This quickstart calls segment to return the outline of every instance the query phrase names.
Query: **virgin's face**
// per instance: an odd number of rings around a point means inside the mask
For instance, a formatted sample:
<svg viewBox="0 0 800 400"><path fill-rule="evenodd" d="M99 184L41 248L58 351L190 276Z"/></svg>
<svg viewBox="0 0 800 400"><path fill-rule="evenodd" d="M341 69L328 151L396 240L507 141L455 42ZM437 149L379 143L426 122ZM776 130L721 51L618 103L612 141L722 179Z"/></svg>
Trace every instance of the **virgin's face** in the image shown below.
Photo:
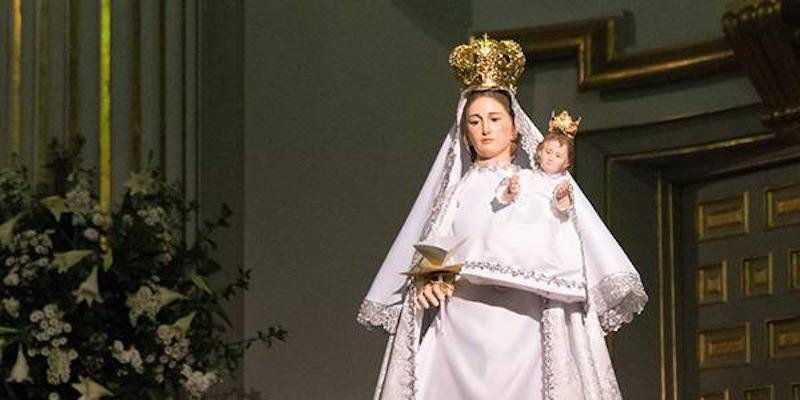
<svg viewBox="0 0 800 400"><path fill-rule="evenodd" d="M490 97L483 96L474 99L465 112L467 136L470 143L477 153L477 162L487 164L510 162L512 143L516 135L515 128L511 117L505 107L497 100Z"/></svg>

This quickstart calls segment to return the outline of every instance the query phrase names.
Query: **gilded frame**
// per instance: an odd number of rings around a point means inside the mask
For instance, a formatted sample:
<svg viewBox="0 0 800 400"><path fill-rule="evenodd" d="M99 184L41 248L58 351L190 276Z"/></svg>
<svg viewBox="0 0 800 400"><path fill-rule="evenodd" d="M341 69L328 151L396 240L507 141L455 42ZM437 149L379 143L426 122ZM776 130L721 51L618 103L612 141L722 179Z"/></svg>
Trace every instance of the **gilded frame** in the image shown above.
<svg viewBox="0 0 800 400"><path fill-rule="evenodd" d="M740 268L741 288L742 300L747 300L770 296L774 294L774 261L772 252L770 252L765 256L757 256L743 257L741 261ZM746 265L747 261L761 259L763 258L767 258L768 289L766 293L756 294L748 294L750 289L749 284L751 283L749 279L750 275L747 270Z"/></svg>

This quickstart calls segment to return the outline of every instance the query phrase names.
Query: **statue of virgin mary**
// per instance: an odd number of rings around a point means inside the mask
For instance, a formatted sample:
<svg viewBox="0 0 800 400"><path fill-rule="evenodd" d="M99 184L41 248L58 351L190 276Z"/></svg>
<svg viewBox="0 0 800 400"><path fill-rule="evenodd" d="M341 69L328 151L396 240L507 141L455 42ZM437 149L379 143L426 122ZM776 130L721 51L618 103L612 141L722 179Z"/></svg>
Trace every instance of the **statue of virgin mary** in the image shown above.
<svg viewBox="0 0 800 400"><path fill-rule="evenodd" d="M389 335L374 398L395 400L450 399L620 399L621 396L604 338L643 310L647 297L637 271L568 172L565 176L572 188L572 203L567 217L550 216L546 207L535 207L536 202L523 200L542 191L543 181L523 178L537 167L534 153L543 136L520 106L515 96L516 84L524 68L525 58L517 42L493 40L484 35L452 50L449 63L464 87L456 111L456 116L415 203L361 305L357 320L368 328L383 328ZM514 129L515 139L509 163L490 165L475 163L475 150L466 138L464 113L472 98L491 92L503 99ZM424 310L415 305L419 286L409 277L426 259L423 249L433 243L448 253L439 262L458 266L451 296L437 309ZM520 199L510 206L497 202L497 194L513 175L521 175Z"/></svg>

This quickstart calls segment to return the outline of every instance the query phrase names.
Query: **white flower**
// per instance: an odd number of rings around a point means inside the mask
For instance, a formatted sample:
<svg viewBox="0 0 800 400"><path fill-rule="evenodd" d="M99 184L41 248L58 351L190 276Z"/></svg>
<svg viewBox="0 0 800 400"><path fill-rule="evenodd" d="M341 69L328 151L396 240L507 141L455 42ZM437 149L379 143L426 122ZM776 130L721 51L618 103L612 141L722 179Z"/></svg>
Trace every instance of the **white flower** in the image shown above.
<svg viewBox="0 0 800 400"><path fill-rule="evenodd" d="M12 271L3 279L3 283L7 286L18 286L20 281L20 278L18 274L14 271Z"/></svg>
<svg viewBox="0 0 800 400"><path fill-rule="evenodd" d="M48 366L47 373L47 382L53 385L57 385L69 382L71 373L71 362L77 358L77 353L73 350L64 350L57 348L52 348L47 357L47 362Z"/></svg>
<svg viewBox="0 0 800 400"><path fill-rule="evenodd" d="M142 194L147 194L150 190L153 183L153 180L150 174L145 172L146 173L131 173L129 180L124 184L129 190L131 195Z"/></svg>
<svg viewBox="0 0 800 400"><path fill-rule="evenodd" d="M132 326L136 326L136 323L140 315L146 315L153 321L155 321L155 317L161 309L174 301L187 298L186 296L163 287L155 286L156 293L148 286L141 286L136 293L128 296L126 304L129 308L129 318Z"/></svg>
<svg viewBox="0 0 800 400"><path fill-rule="evenodd" d="M55 392L51 392L48 396L48 400L60 400L60 398L59 394Z"/></svg>
<svg viewBox="0 0 800 400"><path fill-rule="evenodd" d="M85 238L93 242L99 240L100 235L98 231L94 228L88 228L84 230L83 235Z"/></svg>
<svg viewBox="0 0 800 400"><path fill-rule="evenodd" d="M10 297L12 298L5 298L0 301L4 309L11 317L16 318L19 316L19 311L20 303L16 298Z"/></svg>
<svg viewBox="0 0 800 400"><path fill-rule="evenodd" d="M140 374L144 373L144 368L143 361L140 354L136 348L132 346L126 351L122 342L116 339L112 347L112 353L113 357L123 364L130 364L135 371Z"/></svg>
<svg viewBox="0 0 800 400"><path fill-rule="evenodd" d="M212 371L212 372L203 373L199 371L193 371L188 365L184 364L181 373L186 378L183 384L185 388L192 398L200 398L211 386L219 381L216 373Z"/></svg>
<svg viewBox="0 0 800 400"><path fill-rule="evenodd" d="M91 308L93 302L96 301L101 304L103 301L99 294L98 281L97 274L98 268L96 265L90 274L80 285L78 289L71 293L77 297L76 303L80 303L85 300Z"/></svg>
<svg viewBox="0 0 800 400"><path fill-rule="evenodd" d="M103 386L95 382L89 378L81 377L79 383L72 384L72 387L78 391L81 395L77 400L96 400L102 397L113 396L113 393Z"/></svg>
<svg viewBox="0 0 800 400"><path fill-rule="evenodd" d="M29 367L26 357L25 359L24 351L22 345L19 345L18 349L17 358L15 363L13 367L7 380L8 382L21 383L25 381L31 381L29 373Z"/></svg>

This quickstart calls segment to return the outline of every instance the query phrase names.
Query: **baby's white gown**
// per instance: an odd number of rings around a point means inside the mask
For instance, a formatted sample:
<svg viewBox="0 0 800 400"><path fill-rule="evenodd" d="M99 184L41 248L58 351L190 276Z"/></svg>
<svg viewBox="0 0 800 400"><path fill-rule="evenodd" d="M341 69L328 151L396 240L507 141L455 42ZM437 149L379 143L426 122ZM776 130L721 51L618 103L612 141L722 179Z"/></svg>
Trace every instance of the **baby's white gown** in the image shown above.
<svg viewBox="0 0 800 400"><path fill-rule="evenodd" d="M450 258L450 262L466 263L453 294L423 337L416 359L418 383L418 399L517 399L534 400L543 398L542 312L548 297L567 302L585 301L585 284L581 269L580 242L568 217L552 209L552 191L561 179L511 165L497 167L472 167L463 177L455 190L439 234L467 239ZM499 205L496 198L514 172L520 176L520 192L515 202L508 206Z"/></svg>

